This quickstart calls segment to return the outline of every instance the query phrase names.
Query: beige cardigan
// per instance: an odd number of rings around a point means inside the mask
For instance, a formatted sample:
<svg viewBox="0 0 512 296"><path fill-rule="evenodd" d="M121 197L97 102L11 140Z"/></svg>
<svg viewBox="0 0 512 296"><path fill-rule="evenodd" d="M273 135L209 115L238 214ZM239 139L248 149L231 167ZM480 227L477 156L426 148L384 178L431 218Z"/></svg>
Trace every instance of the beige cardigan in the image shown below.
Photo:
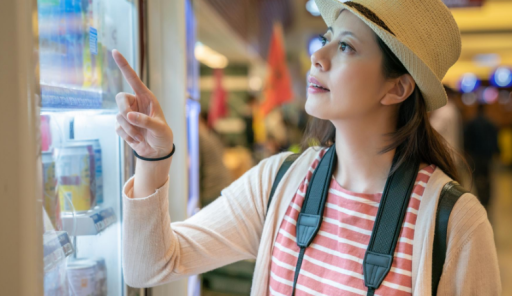
<svg viewBox="0 0 512 296"><path fill-rule="evenodd" d="M222 196L186 221L172 223L168 211L168 183L148 197L135 199L130 198L133 188L133 178L127 182L123 191L123 267L126 283L135 287L148 287L158 285L194 274L198 274L243 259L256 259L251 296L267 295L272 247L285 212L312 162L318 155L321 147L312 147L303 153L290 168L279 184L274 197L274 202L266 214L267 202L273 181L281 164L290 152L281 153L263 160L222 191ZM501 295L501 286L493 232L484 209L474 195L464 194L455 205L448 226L448 249L442 277L439 286L438 295ZM430 178L422 198L417 218L413 248L412 284L413 295L431 296L431 269L435 215L438 197L444 184L451 180L440 169L436 169Z"/></svg>

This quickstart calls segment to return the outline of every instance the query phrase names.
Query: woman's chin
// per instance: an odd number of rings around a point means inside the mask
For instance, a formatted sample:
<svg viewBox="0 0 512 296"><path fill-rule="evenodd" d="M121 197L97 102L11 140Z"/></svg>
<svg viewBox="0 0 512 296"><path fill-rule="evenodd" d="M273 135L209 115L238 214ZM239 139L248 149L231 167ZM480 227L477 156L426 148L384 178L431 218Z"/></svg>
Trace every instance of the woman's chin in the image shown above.
<svg viewBox="0 0 512 296"><path fill-rule="evenodd" d="M328 110L327 109L325 109L329 107L324 104L319 104L313 100L316 98L311 98L309 95L306 101L305 106L305 112L311 116L321 119L326 119L326 114Z"/></svg>

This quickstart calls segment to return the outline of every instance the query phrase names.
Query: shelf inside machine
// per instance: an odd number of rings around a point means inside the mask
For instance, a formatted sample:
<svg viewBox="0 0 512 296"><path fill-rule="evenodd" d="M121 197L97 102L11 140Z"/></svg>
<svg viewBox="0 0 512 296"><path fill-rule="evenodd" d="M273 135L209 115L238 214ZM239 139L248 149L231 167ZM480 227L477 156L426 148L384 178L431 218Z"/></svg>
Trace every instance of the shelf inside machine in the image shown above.
<svg viewBox="0 0 512 296"><path fill-rule="evenodd" d="M44 250L43 248L44 260L44 269L47 270L51 269L68 256L74 253L74 248L72 244L69 236L66 231L51 231L44 234L43 236Z"/></svg>
<svg viewBox="0 0 512 296"><path fill-rule="evenodd" d="M113 208L109 207L107 208L102 208L96 209L82 213L77 213L74 215L71 213L63 213L61 218L62 218L63 229L72 235L72 236L95 235L101 232L111 225L116 222L116 216Z"/></svg>

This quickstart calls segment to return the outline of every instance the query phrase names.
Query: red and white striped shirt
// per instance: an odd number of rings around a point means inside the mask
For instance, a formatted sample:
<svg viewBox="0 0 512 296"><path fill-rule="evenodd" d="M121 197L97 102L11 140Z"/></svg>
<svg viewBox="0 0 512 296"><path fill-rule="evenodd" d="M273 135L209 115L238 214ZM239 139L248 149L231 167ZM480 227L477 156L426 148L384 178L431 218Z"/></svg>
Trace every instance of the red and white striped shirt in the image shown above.
<svg viewBox="0 0 512 296"><path fill-rule="evenodd" d="M364 284L362 263L370 238L382 193L370 194L364 194L351 192L341 187L333 176L332 178L320 230L305 252L296 288L295 295L367 295L367 289ZM323 148L311 166L305 178L287 210L273 248L269 289L268 295L287 296L291 295L294 275L298 254L300 249L296 244L296 223L310 179L321 158L326 152L328 148ZM381 286L375 291L375 295L412 295L412 264L414 229L421 199L427 182L435 169L433 164L419 171L408 207L405 219L401 231L392 266Z"/></svg>

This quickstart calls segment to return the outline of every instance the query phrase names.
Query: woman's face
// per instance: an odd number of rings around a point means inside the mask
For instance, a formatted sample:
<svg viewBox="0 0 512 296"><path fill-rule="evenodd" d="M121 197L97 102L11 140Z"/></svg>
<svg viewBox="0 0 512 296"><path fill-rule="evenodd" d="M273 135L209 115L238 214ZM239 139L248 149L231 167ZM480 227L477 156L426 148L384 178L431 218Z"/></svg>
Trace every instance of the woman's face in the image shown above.
<svg viewBox="0 0 512 296"><path fill-rule="evenodd" d="M344 10L324 35L324 46L311 56L312 65L309 78L308 97L305 107L307 113L321 119L334 121L342 119L355 118L370 116L384 106L380 102L389 88L389 85L383 75L382 66L383 54L377 42L375 33L361 20L348 10ZM314 86L319 83L323 88Z"/></svg>

